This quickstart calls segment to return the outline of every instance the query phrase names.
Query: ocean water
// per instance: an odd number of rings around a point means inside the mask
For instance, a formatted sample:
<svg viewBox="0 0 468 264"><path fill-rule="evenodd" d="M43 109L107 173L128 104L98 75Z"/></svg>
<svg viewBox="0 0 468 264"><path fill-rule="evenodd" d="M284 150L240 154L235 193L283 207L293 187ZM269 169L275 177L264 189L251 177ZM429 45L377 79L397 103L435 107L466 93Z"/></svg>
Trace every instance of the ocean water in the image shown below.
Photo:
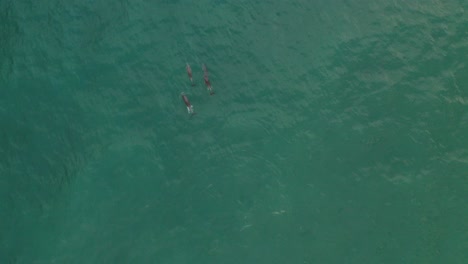
<svg viewBox="0 0 468 264"><path fill-rule="evenodd" d="M189 1L120 1L0 0L0 263L292 263L468 263L468 71L468 4L467 0L359 1L349 0L235 1L211 0ZM206 63L216 95L210 96L203 83L201 64ZM185 91L198 113L190 119L179 94ZM192 88L185 71L185 62L191 63L196 85Z"/></svg>

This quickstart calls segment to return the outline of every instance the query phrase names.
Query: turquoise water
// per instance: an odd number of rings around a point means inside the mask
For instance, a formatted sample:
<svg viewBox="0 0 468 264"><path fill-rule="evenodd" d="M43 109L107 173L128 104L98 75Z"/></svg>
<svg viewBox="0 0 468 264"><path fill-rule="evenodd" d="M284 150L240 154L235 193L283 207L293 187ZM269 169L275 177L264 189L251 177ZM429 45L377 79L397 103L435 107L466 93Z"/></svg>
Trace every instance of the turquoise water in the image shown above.
<svg viewBox="0 0 468 264"><path fill-rule="evenodd" d="M62 1L0 0L0 263L415 263L468 263L468 110L468 74L465 66L468 59L468 1L435 1L354 1L350 0L236 1L209 0L191 1ZM216 95L209 96L202 79L201 63L207 64ZM179 95L185 91L198 114L190 119ZM196 86L191 88L185 69L185 62L191 63Z"/></svg>

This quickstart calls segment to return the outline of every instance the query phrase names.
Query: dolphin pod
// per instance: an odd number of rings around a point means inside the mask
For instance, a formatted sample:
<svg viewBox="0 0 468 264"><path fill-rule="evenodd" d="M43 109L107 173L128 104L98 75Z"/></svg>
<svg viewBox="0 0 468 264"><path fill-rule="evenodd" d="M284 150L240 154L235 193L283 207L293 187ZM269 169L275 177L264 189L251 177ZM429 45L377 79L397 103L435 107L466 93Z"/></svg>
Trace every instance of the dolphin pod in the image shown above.
<svg viewBox="0 0 468 264"><path fill-rule="evenodd" d="M204 75L204 81L208 91L209 91L210 95L214 95L214 93L208 74L209 76L208 70L205 64L202 64L202 68ZM193 105L190 102L186 94L182 92L181 97L187 108L187 110L190 115L194 115L195 113L193 109ZM195 86L192 75L192 70L189 63L186 63L186 71L192 86Z"/></svg>

